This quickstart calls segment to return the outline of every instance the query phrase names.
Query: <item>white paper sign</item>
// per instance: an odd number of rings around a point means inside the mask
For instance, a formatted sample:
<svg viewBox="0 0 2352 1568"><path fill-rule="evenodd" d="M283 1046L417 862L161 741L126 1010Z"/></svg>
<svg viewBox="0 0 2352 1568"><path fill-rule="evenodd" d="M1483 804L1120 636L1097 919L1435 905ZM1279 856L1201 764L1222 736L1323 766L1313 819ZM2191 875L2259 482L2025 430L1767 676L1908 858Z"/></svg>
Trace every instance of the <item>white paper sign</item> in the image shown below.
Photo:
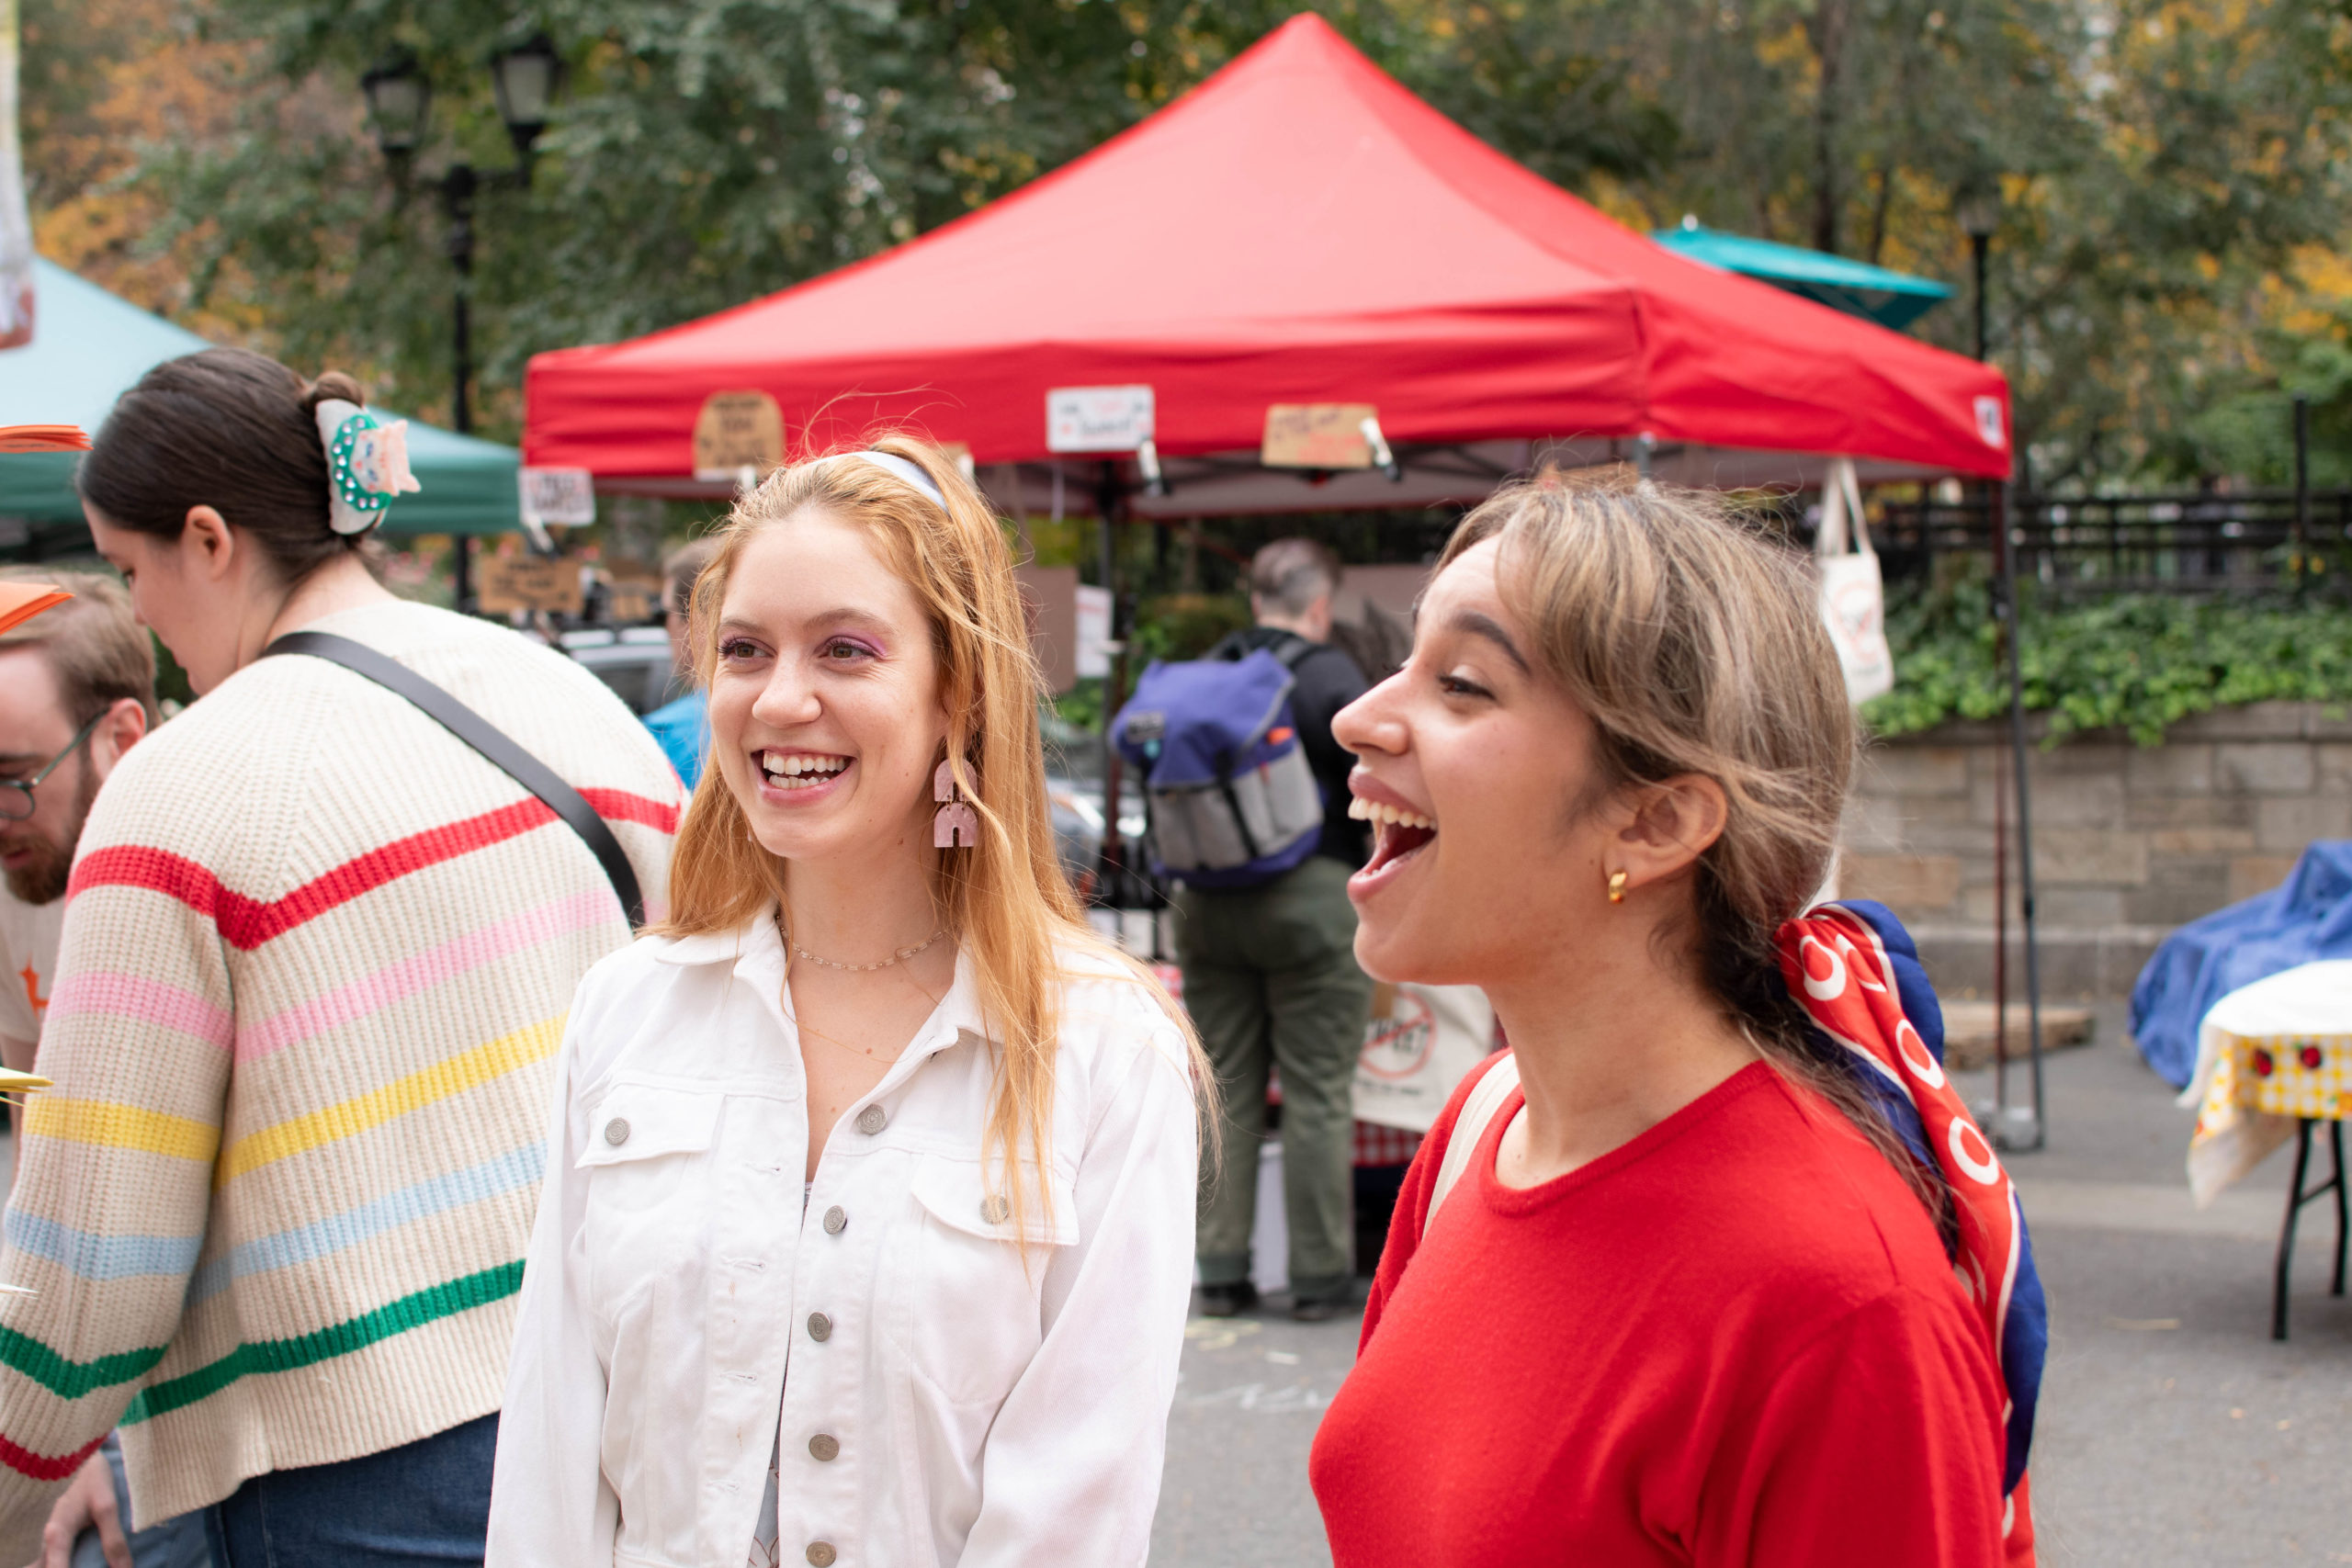
<svg viewBox="0 0 2352 1568"><path fill-rule="evenodd" d="M1075 671L1079 678L1107 678L1111 672L1110 649L1113 600L1111 592L1103 587L1081 584L1076 587Z"/></svg>
<svg viewBox="0 0 2352 1568"><path fill-rule="evenodd" d="M566 525L591 525L596 521L593 477L588 469L578 468L523 468L518 469L520 507L523 517L538 523Z"/></svg>
<svg viewBox="0 0 2352 1568"><path fill-rule="evenodd" d="M1055 452L1096 453L1133 451L1155 435L1155 397L1150 385L1055 389L1047 391L1047 448Z"/></svg>

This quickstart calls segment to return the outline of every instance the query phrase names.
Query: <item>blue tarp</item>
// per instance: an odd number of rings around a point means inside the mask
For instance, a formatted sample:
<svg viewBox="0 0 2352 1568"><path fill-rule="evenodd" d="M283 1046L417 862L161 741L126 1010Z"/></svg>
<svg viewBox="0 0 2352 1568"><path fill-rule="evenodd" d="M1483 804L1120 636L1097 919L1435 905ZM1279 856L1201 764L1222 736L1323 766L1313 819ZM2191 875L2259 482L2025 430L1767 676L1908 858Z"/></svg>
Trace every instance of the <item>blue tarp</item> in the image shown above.
<svg viewBox="0 0 2352 1568"><path fill-rule="evenodd" d="M2197 1059L2199 1024L2214 1003L2232 991L2274 974L2318 960L2352 958L2352 840L2321 840L2309 844L2285 885L2181 927L2159 947L2135 984L2131 1005L2130 1031L2150 1066L2177 1088L2188 1086Z"/></svg>

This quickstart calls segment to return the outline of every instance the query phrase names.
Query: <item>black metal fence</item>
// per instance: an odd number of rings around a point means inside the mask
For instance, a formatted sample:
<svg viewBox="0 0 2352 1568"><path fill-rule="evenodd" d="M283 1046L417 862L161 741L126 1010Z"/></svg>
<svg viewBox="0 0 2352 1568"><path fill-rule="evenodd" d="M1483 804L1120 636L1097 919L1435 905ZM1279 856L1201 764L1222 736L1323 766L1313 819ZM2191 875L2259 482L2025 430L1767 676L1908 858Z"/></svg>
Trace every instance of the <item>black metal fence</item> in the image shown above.
<svg viewBox="0 0 2352 1568"><path fill-rule="evenodd" d="M2011 494L2007 511L2019 576L2059 596L2089 596L2131 592L2214 593L2272 591L2296 586L2352 594L2352 490L2303 492L2275 491L2059 498ZM1877 509L1872 537L1889 580L1932 580L1940 561L1992 556L1997 501L1979 491L1956 502L1890 502Z"/></svg>

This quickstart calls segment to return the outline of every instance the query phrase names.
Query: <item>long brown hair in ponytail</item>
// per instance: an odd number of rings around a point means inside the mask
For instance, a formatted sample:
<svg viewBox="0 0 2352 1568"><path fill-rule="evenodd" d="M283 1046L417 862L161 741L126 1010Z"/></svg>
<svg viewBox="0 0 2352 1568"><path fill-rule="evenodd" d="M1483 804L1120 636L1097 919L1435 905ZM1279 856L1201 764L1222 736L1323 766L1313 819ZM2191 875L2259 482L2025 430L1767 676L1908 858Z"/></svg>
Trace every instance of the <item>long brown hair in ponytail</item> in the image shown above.
<svg viewBox="0 0 2352 1568"><path fill-rule="evenodd" d="M1500 591L1535 638L1538 663L1589 717L1596 730L1597 795L1686 773L1708 776L1723 786L1729 810L1722 834L1699 860L1692 927L1676 933L1690 965L1778 1070L1827 1099L1891 1162L1928 1209L1951 1249L1958 1237L1951 1198L1939 1171L1921 1165L1886 1122L1840 1056L1808 1028L1778 968L1774 934L1826 882L1854 765L1858 735L1839 666L1818 615L1815 587L1801 557L1737 522L1716 493L1666 488L1614 471L1589 478L1548 471L1499 491L1465 518L1449 542L1438 570L1482 540L1498 539Z"/></svg>

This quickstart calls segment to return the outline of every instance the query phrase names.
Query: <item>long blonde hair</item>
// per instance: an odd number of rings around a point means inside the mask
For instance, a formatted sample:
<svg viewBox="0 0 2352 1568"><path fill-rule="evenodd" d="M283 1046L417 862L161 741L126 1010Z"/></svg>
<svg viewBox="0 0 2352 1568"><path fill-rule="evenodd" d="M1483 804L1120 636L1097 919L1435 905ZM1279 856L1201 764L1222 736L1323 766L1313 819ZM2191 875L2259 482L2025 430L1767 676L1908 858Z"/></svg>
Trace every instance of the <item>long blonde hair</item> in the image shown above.
<svg viewBox="0 0 2352 1568"><path fill-rule="evenodd" d="M970 954L997 1073L983 1148L1003 1157L1018 1235L1028 1184L1012 1178L1023 1140L1042 1176L1048 1168L1063 949L1104 956L1152 994L1184 1034L1198 1094L1210 1083L1192 1029L1155 979L1091 931L1058 861L1052 830L1037 715L1043 678L1031 649L1011 552L991 507L947 455L921 441L889 436L860 448L888 453L919 466L937 488L944 505L935 504L905 479L875 463L809 461L775 472L736 503L691 592L689 637L698 678L707 688L717 668L720 611L734 568L751 536L811 508L862 529L885 564L914 590L928 615L948 732L944 754L981 824L978 844L937 856L931 890L939 919ZM741 806L715 767L706 767L678 829L669 884L670 914L660 933L682 936L731 931L785 904L785 863L753 840ZM1050 1208L1050 1184L1040 1182L1040 1200Z"/></svg>

